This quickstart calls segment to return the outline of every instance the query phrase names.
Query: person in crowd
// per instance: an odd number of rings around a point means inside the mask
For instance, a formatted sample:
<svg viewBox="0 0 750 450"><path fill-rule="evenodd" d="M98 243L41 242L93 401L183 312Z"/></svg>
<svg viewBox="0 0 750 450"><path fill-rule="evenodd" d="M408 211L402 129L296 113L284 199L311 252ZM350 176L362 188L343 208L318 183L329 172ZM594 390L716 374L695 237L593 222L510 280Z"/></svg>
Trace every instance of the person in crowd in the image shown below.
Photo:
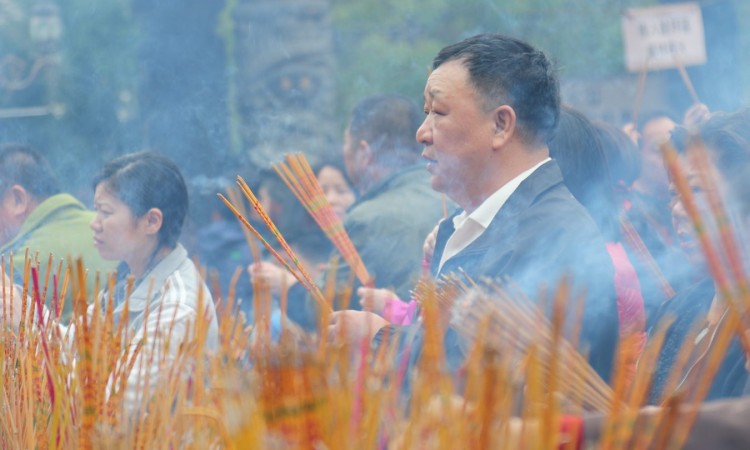
<svg viewBox="0 0 750 450"><path fill-rule="evenodd" d="M197 269L178 240L188 208L188 194L184 180L177 166L164 157L152 152L139 152L125 155L106 163L93 181L95 215L90 223L95 245L102 259L119 262L114 292L102 291L99 295L103 302L113 298L115 321L127 320L129 340L125 348L130 353L141 347L125 388L125 404L133 408L142 400L139 396L148 382L152 387L157 382L165 364L170 364L178 354L180 346L200 315L207 320L206 349L215 348L218 344L218 326L212 298ZM15 328L19 325L22 295L13 295L13 317L6 318ZM127 297L128 280L134 280L132 293ZM5 296L3 301L8 302L12 299Z"/></svg>
<svg viewBox="0 0 750 450"><path fill-rule="evenodd" d="M457 203L462 209L439 225L431 269L434 276L451 273L464 274L473 279L510 277L530 296L535 297L541 285L555 286L564 273L571 276L576 287L586 286L588 295L583 320L582 341L588 346L591 365L605 378L609 378L618 332L612 265L603 239L594 222L565 186L558 165L550 159L548 145L559 119L559 84L552 64L544 53L519 40L496 34L482 34L444 48L436 57L424 91L425 119L415 135L422 146L432 187ZM392 325L373 313L353 311L334 312L330 327L334 333L347 321L345 329L351 339L372 338L377 342L393 333ZM455 368L463 359L457 339L450 329L446 341L449 365ZM420 333L416 333L417 339L410 343L413 358L418 358Z"/></svg>
<svg viewBox="0 0 750 450"><path fill-rule="evenodd" d="M678 129L673 139L677 147L682 150L689 146L692 138L698 135L715 157L716 165L722 176L714 186L706 186L700 171L716 169L705 167L688 153L682 156L691 189L698 206L706 218L711 216L706 193L713 189L721 197L729 199L737 219L733 228L743 234L750 217L750 191L746 179L750 164L750 110L745 110L732 114L719 113L697 126L692 135L684 128ZM662 394L667 376L672 369L679 348L696 322L705 326L695 339L696 354L700 355L711 343L711 337L718 326L726 317L727 308L723 301L706 265L702 250L681 198L675 193L672 210L673 221L681 244L688 257L688 263L698 267L697 273L702 273L703 277L662 306L659 317L674 317L674 322L668 332L655 372L651 396L655 403ZM739 396L744 394L747 375L745 368L745 354L736 338L729 348L709 391L707 400ZM705 231L716 233L715 229L710 228ZM745 253L750 248L744 245Z"/></svg>
<svg viewBox="0 0 750 450"><path fill-rule="evenodd" d="M420 162L421 149L414 136L421 121L421 112L412 100L399 95L385 94L365 98L354 107L344 137L343 154L347 173L359 195L355 204L349 210L344 226L374 281L375 286L391 289L403 298L407 298L419 276L423 240L443 215L443 204L440 194L430 188L428 176ZM349 282L349 267L341 267L336 278L342 282ZM352 307L359 308L358 302L352 302Z"/></svg>
<svg viewBox="0 0 750 450"><path fill-rule="evenodd" d="M745 262L750 248L746 234L750 220L750 149L750 110L746 109L733 113L703 114L701 120L693 123L694 128L677 130L673 139L678 148L684 150L686 140L697 137L705 144L711 155L713 167L706 167L683 154L682 160L687 167L688 180L697 203L705 209L707 189L716 189L730 206L734 233L738 233ZM750 447L750 434L746 425L750 416L750 405L747 356L735 338L726 353L706 397L709 401L701 406L694 426L683 448L693 450L709 448L719 450ZM669 314L676 319L668 334L656 368L651 401L657 400L664 387L664 377L676 358L676 351L682 344L694 322L706 324L696 338L695 346L698 354L710 348L711 337L718 323L723 320L725 308L715 289L714 282L707 278L667 302L662 313ZM677 198L673 202L672 213L677 231L682 230L682 241L693 263L705 264L692 231L681 225L687 220L681 200ZM601 438L601 416L591 416L584 419L585 442L594 444ZM705 186L698 175L699 170L718 170L717 186ZM641 415L653 415L658 409L649 408L642 410ZM690 363L700 364L699 360L692 359Z"/></svg>
<svg viewBox="0 0 750 450"><path fill-rule="evenodd" d="M550 156L559 164L565 184L573 195L586 209L598 226L606 242L606 247L614 267L614 281L621 337L637 335L642 349L646 339L644 302L638 275L623 245L619 219L621 212L621 207L615 196L616 186L612 179L604 150L595 125L582 113L568 106L563 106L561 110L560 122L549 145ZM637 356L630 362L633 375Z"/></svg>
<svg viewBox="0 0 750 450"><path fill-rule="evenodd" d="M356 200L356 195L351 182L342 163L334 158L324 160L313 169L317 179L328 201L332 206L338 217L343 222L346 218L348 210Z"/></svg>
<svg viewBox="0 0 750 450"><path fill-rule="evenodd" d="M641 158L642 162L640 177L635 181L634 187L636 191L645 197L659 202L663 205L667 205L670 200L668 187L669 183L666 169L664 165L659 146L670 139L671 133L677 125L676 121L669 113L661 111L651 111L643 115L639 122ZM655 203L651 206L659 207ZM665 224L669 224L668 217Z"/></svg>
<svg viewBox="0 0 750 450"><path fill-rule="evenodd" d="M313 331L319 328L318 317L310 313L311 309L307 303L314 301L308 297L303 286L297 282L296 278L276 262L266 261L249 266L248 271L254 284L262 280L267 283L273 297L274 302L271 315L272 329L276 337L281 326L281 311L279 307L279 299L285 289L287 301L286 317L304 330ZM295 224L290 224L281 231L299 261L313 279L324 276L329 267L329 256L334 248L329 240L316 224L302 221Z"/></svg>
<svg viewBox="0 0 750 450"><path fill-rule="evenodd" d="M328 263L333 247L329 240L300 203L296 199L277 174L267 171L260 182L261 201L279 230L311 277L315 279L323 276L328 268ZM318 328L317 316L307 304L312 301L307 295L303 286L298 283L296 278L277 261L265 260L248 266L247 270L253 283L263 280L269 287L274 298L273 315L274 324L280 326L279 319L280 315L278 300L285 288L288 301L287 317L306 330L313 330ZM342 165L332 160L326 160L312 168L320 185L339 218L344 219L348 209L355 201L354 193Z"/></svg>
<svg viewBox="0 0 750 450"><path fill-rule="evenodd" d="M349 207L344 222L344 227L376 286L388 289L407 299L420 274L420 262L422 258L422 242L443 214L443 202L440 195L430 188L428 177L420 164L420 147L413 137L422 119L416 104L408 98L393 94L384 94L365 98L354 107L344 134L343 154L346 172L358 195L356 202ZM351 270L343 261L336 273L338 288L343 288L351 282ZM318 317L313 302L305 302L309 317ZM355 299L349 299L350 308L359 309L362 305ZM352 293L362 285L355 279Z"/></svg>
<svg viewBox="0 0 750 450"><path fill-rule="evenodd" d="M660 111L651 111L642 115L638 125L641 156L641 168L640 175L633 185L631 196L631 206L626 213L626 218L637 234L637 239L642 242L643 248L638 255L638 263L654 261L659 269L655 289L647 284L647 291L659 293L658 305L670 299L677 292L689 284L689 274L674 269L680 266L684 256L679 247L671 221L669 206L671 198L669 192L669 182L659 146L668 141L672 131L677 124L668 112ZM650 283L651 279L644 277L645 283Z"/></svg>
<svg viewBox="0 0 750 450"><path fill-rule="evenodd" d="M252 255L242 226L232 211L217 198L217 193L222 192L234 184L231 177L212 179L193 179L191 183L191 215L197 228L194 248L200 265L207 268L209 285L215 298L220 296L222 301L226 301L231 285L231 281L238 269L243 269L252 263ZM251 319L252 285L247 276L240 276L234 287L234 305L238 305L245 314L247 319ZM216 279L217 286L212 279L215 273ZM245 201L245 210L250 208Z"/></svg>
<svg viewBox="0 0 750 450"><path fill-rule="evenodd" d="M637 273L641 289L646 320L646 329L650 328L654 316L665 299L673 296L672 287L659 266L643 243L640 237L627 219L633 206L633 185L640 176L641 170L641 157L640 150L634 141L621 129L608 123L600 121L593 121L597 132L615 188L615 198L618 205L618 226L621 236L621 243ZM674 266L664 269L675 270ZM666 293L662 290L667 288L670 292Z"/></svg>
<svg viewBox="0 0 750 450"><path fill-rule="evenodd" d="M276 225L299 220L306 216L304 209L300 208L299 202L275 171L269 167L261 169L255 179L253 185L259 202L270 218ZM250 208L250 214L253 219L258 222L261 220L254 208ZM269 239L273 238L264 226L258 230L264 233L266 233Z"/></svg>
<svg viewBox="0 0 750 450"><path fill-rule="evenodd" d="M605 155L611 178L615 185L615 196L622 210L627 211L632 205L631 194L635 181L640 177L641 167L641 155L639 149L626 133L619 128L607 122L595 120L592 122L596 129L597 135Z"/></svg>
<svg viewBox="0 0 750 450"><path fill-rule="evenodd" d="M13 255L13 271L15 281L20 283L23 278L25 255L27 248L32 259L37 257L45 269L50 254L57 260L81 257L89 272L87 287L89 293L94 289L95 273L106 274L114 269L116 265L101 258L95 248L88 225L95 214L86 209L82 203L70 194L62 192L59 182L46 159L34 148L21 144L7 144L0 147L0 188L2 195L0 206L0 254L4 255L7 262L11 251ZM72 312L72 293L70 290L60 316L67 320ZM50 306L54 289L48 288L46 302ZM57 268L57 262L52 268Z"/></svg>

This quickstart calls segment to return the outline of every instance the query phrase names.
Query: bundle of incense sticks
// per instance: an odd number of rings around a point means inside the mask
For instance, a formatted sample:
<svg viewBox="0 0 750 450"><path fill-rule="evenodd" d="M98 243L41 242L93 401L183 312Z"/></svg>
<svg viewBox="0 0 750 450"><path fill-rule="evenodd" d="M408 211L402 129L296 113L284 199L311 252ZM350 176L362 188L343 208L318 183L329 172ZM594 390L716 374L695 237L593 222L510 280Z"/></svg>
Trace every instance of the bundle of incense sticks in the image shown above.
<svg viewBox="0 0 750 450"><path fill-rule="evenodd" d="M328 310L332 308L326 302L321 291L299 260L250 188L242 177L238 175L237 183L241 191L245 197L250 203L269 230L279 243L291 262L291 264L280 254L273 247L238 209L234 204L221 194L217 194L222 201L235 215L245 228L251 232L267 249L297 280L311 295L321 308Z"/></svg>
<svg viewBox="0 0 750 450"><path fill-rule="evenodd" d="M280 177L330 240L350 267L352 271L363 285L371 286L373 282L357 250L346 232L340 219L327 199L325 194L303 153L286 155L285 161L274 165L274 169Z"/></svg>
<svg viewBox="0 0 750 450"><path fill-rule="evenodd" d="M473 399L478 404L483 401L473 392L482 381L477 379L482 352L503 356L509 365L506 381L512 385L515 399L521 398L523 423L534 424L535 432L540 432L544 440L557 431L550 426L561 413L579 413L584 410L594 410L604 415L598 449L613 449L680 448L690 431L700 404L703 400L736 327L736 320L729 320L717 330L716 343L707 356L706 363L696 375L693 383L680 385L693 349L698 326L684 341L666 382L660 409L641 410L647 403L656 364L672 320L664 320L652 334L640 358L635 375L630 379L628 362L642 347L637 335L623 337L619 343L612 385L607 386L561 333L565 323L563 311L569 311L566 288L563 284L554 292L551 319L546 319L542 309L516 293L502 293L508 287L486 283L481 286L472 285L454 301L455 309L450 324L474 345L467 359L465 399ZM554 439L539 443L539 437L525 435L524 448L553 448ZM541 408L544 414L532 409ZM580 322L572 327L577 330Z"/></svg>
<svg viewBox="0 0 750 450"><path fill-rule="evenodd" d="M462 285L458 292L451 317L451 326L470 340L476 339L482 321L488 321L485 339L488 346L500 349L511 349L523 358L533 346L541 370L548 371L553 369L546 363L552 364L551 355L558 354L559 358L556 364L565 366L571 375L562 383L571 383L567 388L573 389L574 394L582 400L585 409L605 413L610 411L614 395L613 391L591 367L571 342L556 334L556 322L550 322L540 307L532 302L519 291L510 290L508 285L502 286L489 282L485 284ZM568 301L567 283L563 282L554 296L555 305ZM580 329L580 318L576 317L572 338L576 338ZM555 316L554 320L564 320Z"/></svg>
<svg viewBox="0 0 750 450"><path fill-rule="evenodd" d="M115 324L111 301L82 291L86 277L82 263L69 264L73 289L75 338L61 334L57 317L40 315L39 280L45 279L44 266L35 261L27 264L26 290L36 301L24 313L24 336L5 326L0 331L0 376L4 381L0 396L5 409L0 419L0 441L8 448L331 448L433 448L556 449L571 438L560 431L559 423L564 413L579 413L588 400L587 370L563 339L569 289L563 285L553 293L552 315L544 326L521 321L524 316L539 318L539 313L523 305L517 293L502 293L508 287L484 285L488 314L479 319L459 387L447 369L443 345L447 324L440 309L452 291L424 281L419 288L424 336L421 358L404 376L404 353L398 336L374 350L368 345L347 342L343 335L318 337L326 341L325 351L286 339L253 347L241 317L232 306L220 310L219 349L205 350L208 322L200 315L179 347L177 358L167 361L148 336L137 351L160 364L159 378L138 386L135 405L122 392L130 373L141 370L136 355L128 350L127 317ZM617 376L604 426L602 448L644 448L654 442L668 444L689 425L666 412L646 422L637 415L663 332L658 332L631 387L624 385ZM493 305L509 301L519 304L513 309L519 324L504 323L505 333L498 325ZM103 283L111 287L115 280L109 276ZM677 411L679 397L669 403ZM404 399L404 384L412 395Z"/></svg>
<svg viewBox="0 0 750 450"><path fill-rule="evenodd" d="M237 187L231 186L226 189L227 197L242 217L249 217L239 188ZM243 226L242 229L249 247L253 261L254 262L261 261L261 255L255 237L249 229Z"/></svg>

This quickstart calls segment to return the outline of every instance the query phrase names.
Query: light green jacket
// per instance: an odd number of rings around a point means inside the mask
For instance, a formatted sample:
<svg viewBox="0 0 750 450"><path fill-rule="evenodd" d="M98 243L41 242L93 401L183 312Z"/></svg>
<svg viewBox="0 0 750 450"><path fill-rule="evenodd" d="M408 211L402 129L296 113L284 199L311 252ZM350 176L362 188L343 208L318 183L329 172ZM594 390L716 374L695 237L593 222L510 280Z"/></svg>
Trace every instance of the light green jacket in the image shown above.
<svg viewBox="0 0 750 450"><path fill-rule="evenodd" d="M76 258L82 257L84 266L88 269L87 286L87 297L90 301L94 295L94 282L97 270L103 275L115 269L117 261L103 261L93 243L93 233L88 226L94 216L93 212L86 209L82 203L69 194L61 193L49 197L36 207L25 221L15 238L0 248L0 254L4 255L7 263L10 253L14 254L13 262L14 278L20 284L23 280L23 271L26 249L29 248L29 258L37 258L40 263L40 289L43 289L50 253L54 257L53 272L49 279L46 301L47 307L51 306L53 279L52 275L56 273L59 261L63 259L66 266L68 257ZM73 286L71 282L61 315L66 321L72 311L71 291Z"/></svg>

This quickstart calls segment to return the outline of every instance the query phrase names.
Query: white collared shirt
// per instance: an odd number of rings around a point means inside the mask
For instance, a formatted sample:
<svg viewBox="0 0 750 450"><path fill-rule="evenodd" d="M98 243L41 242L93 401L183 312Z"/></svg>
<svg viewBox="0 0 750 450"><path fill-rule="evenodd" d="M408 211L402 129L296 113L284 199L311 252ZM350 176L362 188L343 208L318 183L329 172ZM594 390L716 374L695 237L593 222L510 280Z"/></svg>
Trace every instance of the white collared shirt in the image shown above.
<svg viewBox="0 0 750 450"><path fill-rule="evenodd" d="M442 255L438 271L442 269L444 263L467 247L487 229L495 216L521 183L543 164L552 159L548 157L529 169L521 173L494 192L469 215L464 211L453 218L454 232L449 238Z"/></svg>

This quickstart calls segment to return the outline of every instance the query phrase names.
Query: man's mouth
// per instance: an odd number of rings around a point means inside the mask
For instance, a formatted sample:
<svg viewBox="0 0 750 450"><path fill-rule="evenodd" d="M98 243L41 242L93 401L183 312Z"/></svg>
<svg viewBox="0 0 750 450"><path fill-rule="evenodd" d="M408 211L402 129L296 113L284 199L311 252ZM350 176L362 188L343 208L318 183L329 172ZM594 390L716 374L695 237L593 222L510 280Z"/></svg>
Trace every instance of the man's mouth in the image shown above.
<svg viewBox="0 0 750 450"><path fill-rule="evenodd" d="M423 154L422 157L428 164L437 164L437 160L430 158Z"/></svg>

